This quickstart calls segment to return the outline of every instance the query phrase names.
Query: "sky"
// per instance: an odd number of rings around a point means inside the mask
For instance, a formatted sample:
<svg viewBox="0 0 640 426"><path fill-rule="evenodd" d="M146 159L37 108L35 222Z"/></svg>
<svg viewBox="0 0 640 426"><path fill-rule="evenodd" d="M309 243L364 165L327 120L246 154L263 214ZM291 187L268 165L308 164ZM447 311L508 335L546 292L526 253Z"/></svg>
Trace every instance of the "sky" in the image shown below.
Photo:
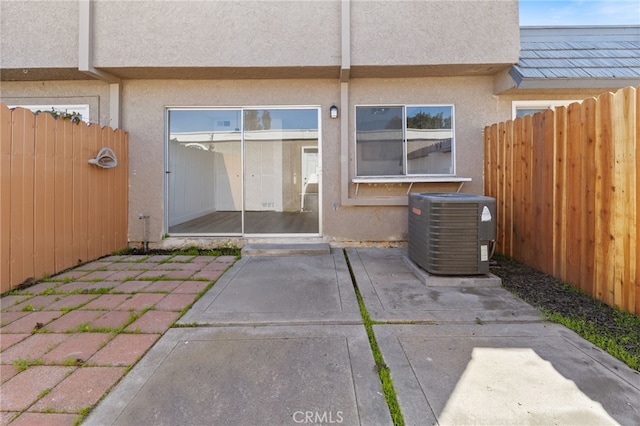
<svg viewBox="0 0 640 426"><path fill-rule="evenodd" d="M586 25L640 25L640 0L519 0L520 12L520 26L563 26Z"/></svg>

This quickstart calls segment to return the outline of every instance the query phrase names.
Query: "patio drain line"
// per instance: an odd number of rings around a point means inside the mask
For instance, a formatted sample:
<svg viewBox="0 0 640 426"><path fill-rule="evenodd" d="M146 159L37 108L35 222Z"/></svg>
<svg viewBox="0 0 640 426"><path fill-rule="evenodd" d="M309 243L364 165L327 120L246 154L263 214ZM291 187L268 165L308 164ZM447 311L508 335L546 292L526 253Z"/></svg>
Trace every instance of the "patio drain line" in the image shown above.
<svg viewBox="0 0 640 426"><path fill-rule="evenodd" d="M373 329L374 322L371 319L363 300L361 293L360 293L352 266L346 250L342 250L344 255L354 288L358 302L363 322L368 338L375 362L375 367L380 379L383 391L394 425L401 426L405 424L400 407L398 403L389 368L384 361L383 356L379 348Z"/></svg>

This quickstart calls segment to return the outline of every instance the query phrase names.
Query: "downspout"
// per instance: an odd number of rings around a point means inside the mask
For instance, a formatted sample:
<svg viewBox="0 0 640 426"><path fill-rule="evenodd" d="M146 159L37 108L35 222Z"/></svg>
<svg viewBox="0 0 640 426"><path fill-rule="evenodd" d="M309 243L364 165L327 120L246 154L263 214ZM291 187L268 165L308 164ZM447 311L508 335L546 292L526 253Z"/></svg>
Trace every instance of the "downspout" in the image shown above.
<svg viewBox="0 0 640 426"><path fill-rule="evenodd" d="M109 121L108 125L115 129L120 126L121 110L121 82L119 78L102 71L98 70L93 67L93 0L78 0L79 12L79 35L78 70L99 80L109 83L110 99Z"/></svg>
<svg viewBox="0 0 640 426"><path fill-rule="evenodd" d="M341 205L345 206L354 205L353 201L349 197L349 188L350 184L349 175L349 122L350 118L349 101L349 84L351 61L350 20L350 0L342 0L341 5L341 57L340 82L340 108L341 112L340 127L340 145L341 149L340 153L341 173L340 185L341 191Z"/></svg>

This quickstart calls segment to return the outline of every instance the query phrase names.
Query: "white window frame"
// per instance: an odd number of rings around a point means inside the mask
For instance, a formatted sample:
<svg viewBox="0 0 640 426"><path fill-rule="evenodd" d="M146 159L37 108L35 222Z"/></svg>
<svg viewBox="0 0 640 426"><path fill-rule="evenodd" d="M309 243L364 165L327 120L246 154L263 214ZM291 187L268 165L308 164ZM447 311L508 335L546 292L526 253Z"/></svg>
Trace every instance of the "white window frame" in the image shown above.
<svg viewBox="0 0 640 426"><path fill-rule="evenodd" d="M60 113L78 113L82 116L82 120L88 124L90 123L90 108L88 104L60 105L62 104L44 104L42 105L9 105L8 108L14 108L19 107L31 110L34 114L39 111L44 112L51 111L53 110Z"/></svg>
<svg viewBox="0 0 640 426"><path fill-rule="evenodd" d="M522 101L512 101L512 119L516 119L517 109L549 109L553 110L559 106L567 106L572 103L579 102L583 102L580 100L526 100Z"/></svg>
<svg viewBox="0 0 640 426"><path fill-rule="evenodd" d="M402 108L403 160L403 174L399 175L360 175L358 170L357 159L355 162L355 177L352 182L357 183L361 183L369 181L384 182L382 181L397 182L428 181L454 181L450 178L456 178L456 165L455 104L424 104L359 104L354 106L354 142L354 150L356 158L358 154L357 131L357 110L359 107L370 108ZM407 170L407 139L406 116L407 108L414 107L451 107L451 130L452 134L451 151L451 173L444 174L409 174ZM471 179L463 179L466 181Z"/></svg>

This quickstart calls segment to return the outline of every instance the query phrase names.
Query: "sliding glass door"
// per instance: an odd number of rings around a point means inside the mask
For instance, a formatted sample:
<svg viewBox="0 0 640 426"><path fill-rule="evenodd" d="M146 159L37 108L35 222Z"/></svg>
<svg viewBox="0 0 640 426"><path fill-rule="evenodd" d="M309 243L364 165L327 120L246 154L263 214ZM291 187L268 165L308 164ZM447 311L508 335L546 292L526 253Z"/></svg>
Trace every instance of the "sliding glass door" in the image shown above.
<svg viewBox="0 0 640 426"><path fill-rule="evenodd" d="M167 221L169 234L229 235L244 234L258 235L267 234L319 234L319 186L319 108L289 108L185 109L173 108L168 110L167 193Z"/></svg>

